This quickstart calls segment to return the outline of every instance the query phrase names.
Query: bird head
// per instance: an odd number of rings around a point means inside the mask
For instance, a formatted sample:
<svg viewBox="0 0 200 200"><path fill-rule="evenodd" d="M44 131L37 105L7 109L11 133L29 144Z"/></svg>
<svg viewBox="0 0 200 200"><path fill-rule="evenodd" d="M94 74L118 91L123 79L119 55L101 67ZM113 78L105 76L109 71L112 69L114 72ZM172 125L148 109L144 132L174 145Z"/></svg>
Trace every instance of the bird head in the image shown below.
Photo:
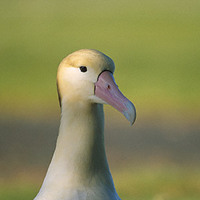
<svg viewBox="0 0 200 200"><path fill-rule="evenodd" d="M58 93L59 95L60 103L61 107L63 103L68 103L68 104L73 102L82 104L95 103L105 104L109 104L115 108L123 114L130 122L132 124L134 123L136 116L136 111L134 106L120 91L114 79L113 75L115 68L113 60L101 52L96 50L88 49L83 49L75 52L69 55L63 59L59 66L57 76Z"/></svg>

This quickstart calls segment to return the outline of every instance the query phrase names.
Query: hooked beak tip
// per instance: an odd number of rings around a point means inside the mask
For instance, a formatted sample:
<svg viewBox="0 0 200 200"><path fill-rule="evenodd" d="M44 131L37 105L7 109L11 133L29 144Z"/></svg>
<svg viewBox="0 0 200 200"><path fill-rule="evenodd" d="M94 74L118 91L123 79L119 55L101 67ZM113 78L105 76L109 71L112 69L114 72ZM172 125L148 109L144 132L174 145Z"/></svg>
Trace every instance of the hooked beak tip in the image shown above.
<svg viewBox="0 0 200 200"><path fill-rule="evenodd" d="M136 111L135 107L132 102L128 101L126 105L127 110L126 108L123 112L123 114L130 123L130 125L133 125L136 119Z"/></svg>

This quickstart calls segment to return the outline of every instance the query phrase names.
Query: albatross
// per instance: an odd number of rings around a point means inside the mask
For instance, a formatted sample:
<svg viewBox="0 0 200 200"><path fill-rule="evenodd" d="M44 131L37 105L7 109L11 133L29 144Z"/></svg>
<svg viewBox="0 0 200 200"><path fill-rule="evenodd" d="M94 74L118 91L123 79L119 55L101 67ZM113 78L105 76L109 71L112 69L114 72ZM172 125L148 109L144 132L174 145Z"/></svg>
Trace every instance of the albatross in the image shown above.
<svg viewBox="0 0 200 200"><path fill-rule="evenodd" d="M61 118L58 137L54 154L41 188L34 200L120 200L115 188L106 157L104 142L104 119L103 104L109 104L120 112L133 124L136 117L136 111L133 103L126 98L120 91L115 82L113 75L115 68L113 60L101 52L96 50L88 49L83 49L72 53L62 60L58 68L57 77L57 85L59 100L61 108Z"/></svg>

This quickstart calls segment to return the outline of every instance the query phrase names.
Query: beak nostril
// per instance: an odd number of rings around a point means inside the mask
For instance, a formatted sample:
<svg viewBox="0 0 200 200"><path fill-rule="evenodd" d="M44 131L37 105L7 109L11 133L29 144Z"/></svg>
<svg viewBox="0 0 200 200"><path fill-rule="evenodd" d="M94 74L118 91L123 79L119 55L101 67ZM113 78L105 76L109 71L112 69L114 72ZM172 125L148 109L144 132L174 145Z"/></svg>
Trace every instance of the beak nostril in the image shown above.
<svg viewBox="0 0 200 200"><path fill-rule="evenodd" d="M108 83L107 88L108 89L110 89L110 85Z"/></svg>

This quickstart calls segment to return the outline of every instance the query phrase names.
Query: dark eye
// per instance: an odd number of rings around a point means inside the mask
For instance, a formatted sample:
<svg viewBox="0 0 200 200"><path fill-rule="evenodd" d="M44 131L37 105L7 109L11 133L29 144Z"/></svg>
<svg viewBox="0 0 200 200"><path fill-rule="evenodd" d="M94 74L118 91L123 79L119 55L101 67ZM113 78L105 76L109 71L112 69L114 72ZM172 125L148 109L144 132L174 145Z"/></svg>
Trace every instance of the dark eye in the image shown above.
<svg viewBox="0 0 200 200"><path fill-rule="evenodd" d="M87 67L85 66L81 66L80 68L81 72L87 72Z"/></svg>

